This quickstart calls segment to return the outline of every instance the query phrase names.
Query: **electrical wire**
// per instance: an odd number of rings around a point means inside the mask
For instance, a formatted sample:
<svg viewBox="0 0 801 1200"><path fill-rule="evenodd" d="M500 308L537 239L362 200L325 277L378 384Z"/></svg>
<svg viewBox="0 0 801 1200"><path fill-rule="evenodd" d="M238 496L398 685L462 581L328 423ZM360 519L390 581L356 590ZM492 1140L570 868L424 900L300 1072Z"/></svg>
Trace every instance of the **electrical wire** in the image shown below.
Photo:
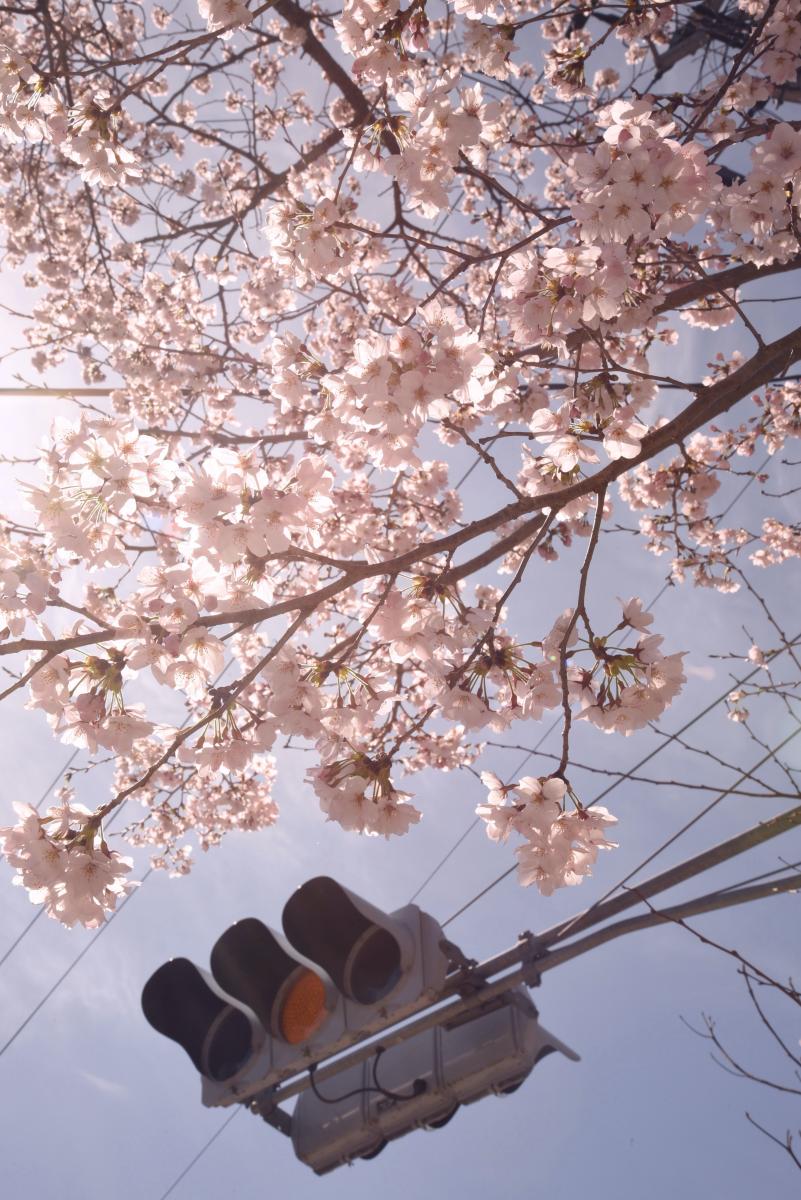
<svg viewBox="0 0 801 1200"><path fill-rule="evenodd" d="M410 899L408 903L413 903L422 892L434 878L472 831L480 822L481 818L475 817L433 869ZM554 720L535 745L512 772L512 776L517 776L529 760L539 749L560 723L561 715ZM665 583L646 606L647 610L651 610L670 587L670 583ZM591 802L595 803L621 782L622 777ZM734 686L739 686L748 680L762 668L756 667L747 678ZM628 774L633 773L649 759L645 759L640 763L635 765ZM724 697L720 697L714 702L714 706L728 695L733 688L728 687ZM511 868L495 882L500 882L502 878L506 878L515 868ZM671 737L681 736L685 729L681 729ZM789 644L794 644L798 637ZM450 920L455 919L456 914Z"/></svg>
<svg viewBox="0 0 801 1200"><path fill-rule="evenodd" d="M80 752L79 746L72 753L64 765L44 791L41 797L33 807L38 812L45 800L56 785L72 764L77 756Z"/></svg>
<svg viewBox="0 0 801 1200"><path fill-rule="evenodd" d="M741 772L735 782L728 788L720 793L674 834L644 859L638 866L616 885L602 899L606 898L625 884L691 828L735 790L737 784L747 778L756 770L772 758L791 741L801 733L801 723L785 739L768 752L747 772Z"/></svg>
<svg viewBox="0 0 801 1200"><path fill-rule="evenodd" d="M630 872L579 915L575 919L586 916L627 883L644 868L684 834L733 791L738 783L749 777L750 773L770 759L773 755L801 733L801 726L794 731L747 772L742 772L731 786L717 796L679 830L642 861ZM517 870L514 864L507 869L441 924L445 928ZM601 795L605 795L615 787L622 783L625 777L621 777ZM665 747L678 735L674 734L661 745L660 749Z"/></svg>
<svg viewBox="0 0 801 1200"><path fill-rule="evenodd" d="M632 774L659 754L711 711L733 691L731 683L723 693L705 707L635 764L627 774ZM590 911L616 891L694 824L732 790L736 783L747 777L749 773L741 773L734 785L707 806L681 830L655 851L622 880L591 906ZM497 877L452 915L442 925L443 929L455 920L517 870L514 864ZM628 776L620 776L595 796L589 805L594 805L622 784ZM768 661L772 661L798 642L801 637L801 630L796 636L769 656ZM756 765L760 765L801 732L800 726ZM763 668L759 666L733 685L736 689L746 683Z"/></svg>
<svg viewBox="0 0 801 1200"><path fill-rule="evenodd" d="M0 960L0 966L2 966L21 942L35 923L44 913L44 909L41 905L34 915L5 952Z"/></svg>
<svg viewBox="0 0 801 1200"><path fill-rule="evenodd" d="M733 889L757 883L788 870L797 870L801 869L801 861L790 863L782 862L781 866L748 878L736 884L727 885L719 889L722 894Z"/></svg>
<svg viewBox="0 0 801 1200"><path fill-rule="evenodd" d="M422 892L434 878L440 870L466 839L472 831L480 822L480 817L475 817L446 853L439 861L408 901L409 904L413 903Z"/></svg>
<svg viewBox="0 0 801 1200"><path fill-rule="evenodd" d="M321 1094L316 1084L315 1075L317 1064L311 1064L308 1069L310 1089L318 1100L325 1104L335 1106L348 1099L367 1094L375 1093L397 1102L404 1102L415 1099L427 1090L427 1084L425 1080L418 1078L413 1081L411 1093L405 1094L386 1089L379 1082L377 1074L380 1057L385 1053L385 1048L380 1045L376 1047L372 1068L373 1086L364 1086L351 1090L336 1097L329 1098Z"/></svg>
<svg viewBox="0 0 801 1200"><path fill-rule="evenodd" d="M475 817L433 869L410 899L408 903L413 903L422 892L434 878L472 831L480 822L481 818ZM511 774L517 776L529 760L539 749L558 726L562 720L561 715L554 720L535 745L525 756ZM666 582L647 605L648 610L652 609L670 585Z"/></svg>
<svg viewBox="0 0 801 1200"><path fill-rule="evenodd" d="M112 924L139 888L139 886L126 895L111 915L97 930L94 935L70 963L43 997L21 1023L0 1049L1 1058L69 975L97 941ZM149 867L139 882L140 887L152 873L155 868Z"/></svg>
<svg viewBox="0 0 801 1200"><path fill-rule="evenodd" d="M717 795L715 799L705 806L674 834L659 846L611 888L607 891L586 910L568 923L560 933L560 939L568 934L574 924L594 911L615 893L626 885L646 866L652 862L722 801L733 792L739 782L747 778L755 771L801 733L801 723L798 723L797 728L767 753L747 771L739 773L738 777L731 786Z"/></svg>
<svg viewBox="0 0 801 1200"><path fill-rule="evenodd" d="M0 959L0 967L5 963L15 949L23 940L38 919L44 912L44 908L40 907L38 911L25 927ZM34 808L38 811L46 798L57 782L67 770L79 752L80 748L76 748L64 766L45 790ZM106 828L108 832L113 824L120 816L128 801L124 801L122 805L116 810ZM229 659L212 683L212 687L216 686L234 661ZM150 873L149 869L139 882L140 887ZM189 718L187 717L179 728L185 726Z"/></svg>
<svg viewBox="0 0 801 1200"><path fill-rule="evenodd" d="M158 1200L165 1200L175 1189L214 1142L224 1131L242 1109L236 1106L233 1111L211 1136L192 1159L161 1196Z"/></svg>
<svg viewBox="0 0 801 1200"><path fill-rule="evenodd" d="M409 903L413 903L449 860L480 822L481 818L475 817L435 866L410 899ZM728 515L770 460L770 454L748 478L720 514L720 520ZM512 866L456 913L451 916L445 924L450 923L480 899L496 885L513 873L516 867ZM513 777L517 775L559 724L562 716L555 719L537 743L512 773ZM645 608L650 611L670 588L672 584L667 579ZM596 803L622 782L622 776L598 795L591 803ZM629 774L637 770L659 752L658 747L654 752L632 768ZM761 668L757 667L746 678L735 685L738 687L752 678ZM481 460L477 459L459 482L462 483ZM715 707L732 689L728 687L724 696L718 698L711 707ZM686 726L673 735L670 740L680 735L690 726ZM790 644L794 644L801 635L799 630L799 634ZM626 634L626 638L632 633L630 629ZM701 715L706 715L709 708ZM783 648L776 653L782 652Z"/></svg>
<svg viewBox="0 0 801 1200"><path fill-rule="evenodd" d="M481 817L475 817L430 873L410 899L408 903L413 903L473 830L481 821ZM557 718L545 732L537 743L524 757L511 774L517 776L532 756L538 751L540 747L558 725L561 718Z"/></svg>
<svg viewBox="0 0 801 1200"><path fill-rule="evenodd" d="M481 456L477 456L472 464L463 474L455 484L453 490L458 491L459 489L474 471L484 460ZM508 422L504 422L499 431L487 444L487 452L492 445L497 441L501 434L508 427Z"/></svg>

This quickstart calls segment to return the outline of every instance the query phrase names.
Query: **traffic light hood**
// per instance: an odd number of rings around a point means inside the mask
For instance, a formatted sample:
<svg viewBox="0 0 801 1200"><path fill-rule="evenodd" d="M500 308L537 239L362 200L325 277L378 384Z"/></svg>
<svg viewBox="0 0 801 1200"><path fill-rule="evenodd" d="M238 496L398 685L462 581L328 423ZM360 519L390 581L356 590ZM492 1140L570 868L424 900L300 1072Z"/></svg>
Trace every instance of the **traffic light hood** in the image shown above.
<svg viewBox="0 0 801 1200"><path fill-rule="evenodd" d="M202 971L186 958L178 957L164 964L150 977L143 990L141 1002L145 1017L156 1030L181 1045L201 1074L220 1083L233 1077L251 1057L263 1040L263 1031L252 1015L222 992L207 973Z"/></svg>
<svg viewBox="0 0 801 1200"><path fill-rule="evenodd" d="M291 952L283 940L257 918L246 918L234 924L219 937L211 952L211 967L214 978L223 990L252 1009L266 1030L273 1036L294 1045L307 1039L320 1027L337 1001L330 979Z"/></svg>
<svg viewBox="0 0 801 1200"><path fill-rule="evenodd" d="M414 957L414 942L404 925L376 908L329 877L318 876L301 885L286 904L283 913L283 929L290 943L307 958L323 967L342 994L361 1005L372 1005L387 997L399 984Z"/></svg>

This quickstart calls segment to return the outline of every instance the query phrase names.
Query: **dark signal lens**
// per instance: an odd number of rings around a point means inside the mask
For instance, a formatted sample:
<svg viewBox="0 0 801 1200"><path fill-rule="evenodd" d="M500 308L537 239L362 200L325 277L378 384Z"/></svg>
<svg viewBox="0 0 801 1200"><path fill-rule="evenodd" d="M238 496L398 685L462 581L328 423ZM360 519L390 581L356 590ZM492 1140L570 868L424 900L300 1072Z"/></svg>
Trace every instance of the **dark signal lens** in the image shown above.
<svg viewBox="0 0 801 1200"><path fill-rule="evenodd" d="M207 1039L203 1054L205 1068L203 1073L213 1080L223 1082L236 1074L247 1061L252 1051L252 1030L250 1020L238 1009L229 1007L220 1017Z"/></svg>
<svg viewBox="0 0 801 1200"><path fill-rule="evenodd" d="M399 981L402 974L400 946L394 936L385 929L373 926L364 935L353 949L346 968L346 977L349 991L358 1004L375 1004L389 993Z"/></svg>

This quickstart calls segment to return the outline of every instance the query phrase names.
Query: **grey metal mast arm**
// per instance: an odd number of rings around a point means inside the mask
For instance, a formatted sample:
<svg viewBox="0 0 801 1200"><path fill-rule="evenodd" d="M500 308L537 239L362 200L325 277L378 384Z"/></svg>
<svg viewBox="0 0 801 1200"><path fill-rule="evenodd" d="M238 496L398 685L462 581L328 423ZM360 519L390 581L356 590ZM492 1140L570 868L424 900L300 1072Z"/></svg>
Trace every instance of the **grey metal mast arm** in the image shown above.
<svg viewBox="0 0 801 1200"><path fill-rule="evenodd" d="M564 946L549 950L540 939L526 933L514 947L472 969L470 974L487 978L513 966L517 968L472 994L430 1010L416 1020L411 1020L390 1032L383 1030L354 1050L345 1053L316 1068L314 1074L315 1083L323 1082L372 1057L380 1046L386 1050L437 1026L445 1025L474 1012L521 984L535 985L543 971L549 970L617 937L666 922L676 922L686 918L780 894L801 889L801 872L751 887L723 889L660 911L653 911L618 923ZM252 1097L248 1105L272 1124L279 1124L273 1115L280 1104L311 1087L310 1073L305 1072L295 1079ZM459 985L449 981L448 990L452 993Z"/></svg>

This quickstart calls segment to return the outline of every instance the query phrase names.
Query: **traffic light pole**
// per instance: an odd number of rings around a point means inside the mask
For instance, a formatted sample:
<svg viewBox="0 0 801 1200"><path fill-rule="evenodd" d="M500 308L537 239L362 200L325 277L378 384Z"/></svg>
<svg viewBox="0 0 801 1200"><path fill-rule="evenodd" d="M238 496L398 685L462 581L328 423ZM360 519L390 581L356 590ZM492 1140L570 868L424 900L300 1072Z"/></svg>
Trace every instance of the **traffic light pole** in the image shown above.
<svg viewBox="0 0 801 1200"><path fill-rule="evenodd" d="M516 945L479 964L467 959L449 942L442 945L451 958L459 962L458 969L448 977L439 999L421 1003L419 1019L404 1018L404 1025L392 1020L357 1048L331 1058L324 1066L313 1065L295 1078L238 1100L283 1133L291 1134L291 1117L279 1107L282 1103L364 1061L433 1028L450 1025L492 1005L520 985L537 986L542 973L619 936L666 922L679 922L690 917L801 888L801 873L749 887L724 889L660 911L654 909L640 916L626 919L561 947L551 948L571 923L538 937L528 932L522 934ZM604 921L613 914L677 883L676 868L652 879L638 891L617 898L611 905L601 905L591 914L581 916L581 928ZM441 1002L458 993L460 998L447 1005ZM506 972L500 979L490 982L499 972Z"/></svg>

